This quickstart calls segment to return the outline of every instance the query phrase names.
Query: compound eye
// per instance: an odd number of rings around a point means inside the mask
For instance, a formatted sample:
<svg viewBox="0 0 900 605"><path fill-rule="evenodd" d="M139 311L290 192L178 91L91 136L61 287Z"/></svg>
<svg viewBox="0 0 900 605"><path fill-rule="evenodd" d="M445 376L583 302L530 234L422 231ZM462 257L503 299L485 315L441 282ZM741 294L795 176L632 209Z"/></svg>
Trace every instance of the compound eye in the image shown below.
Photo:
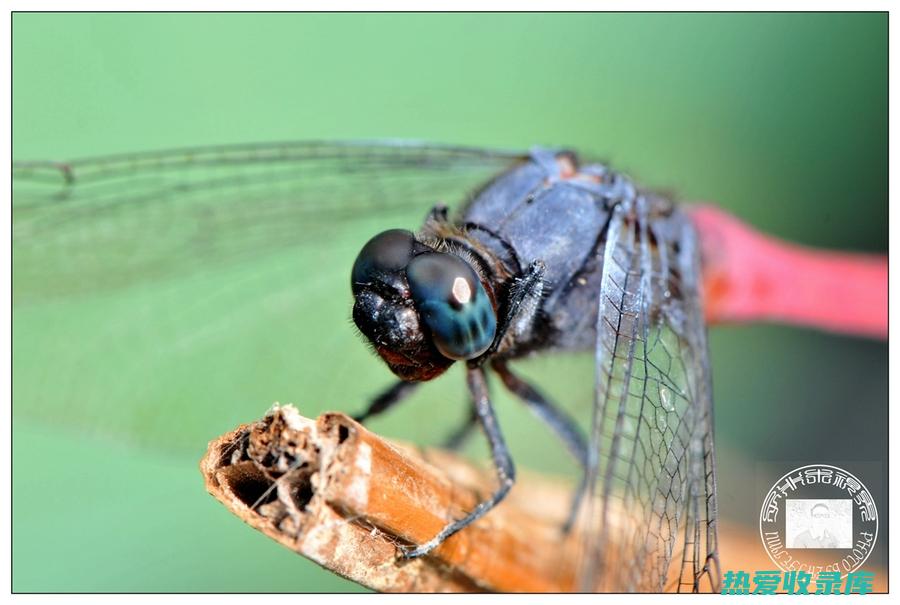
<svg viewBox="0 0 900 605"><path fill-rule="evenodd" d="M412 257L415 240L413 233L409 231L400 229L391 229L383 232L375 236L365 244L354 262L351 279L351 286L354 294L380 273L387 273L399 271L406 267Z"/></svg>
<svg viewBox="0 0 900 605"><path fill-rule="evenodd" d="M433 343L442 355L451 359L461 360L472 359L484 353L492 343L496 330L496 316L488 296L479 278L471 266L456 255L434 252L421 254L412 259L407 266L407 277L412 298L423 321L430 329Z"/></svg>

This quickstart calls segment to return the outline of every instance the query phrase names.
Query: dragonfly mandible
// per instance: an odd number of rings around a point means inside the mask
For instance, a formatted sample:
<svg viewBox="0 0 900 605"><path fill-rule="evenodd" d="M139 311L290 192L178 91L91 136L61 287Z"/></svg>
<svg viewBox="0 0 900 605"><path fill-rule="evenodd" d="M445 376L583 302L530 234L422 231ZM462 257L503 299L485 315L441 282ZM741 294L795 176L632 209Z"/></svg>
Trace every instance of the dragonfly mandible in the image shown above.
<svg viewBox="0 0 900 605"><path fill-rule="evenodd" d="M584 527L583 588L616 591L717 590L719 578L716 538L715 464L709 365L700 289L700 246L693 225L681 208L663 197L637 188L627 177L566 150L507 151L390 141L341 143L311 142L215 147L131 154L66 162L19 163L14 166L14 297L17 304L136 284L201 270L215 263L242 262L273 248L296 246L298 238L327 237L328 227L313 233L301 230L308 220L324 226L367 212L432 207L421 232L391 231L375 237L364 247L353 270L354 321L401 380L372 402L362 419L401 400L418 383L438 376L454 361L464 361L474 412L457 439L479 421L489 440L500 484L491 497L426 544L405 550L404 556L419 556L490 509L513 487L514 469L487 394L485 372L490 370L561 438L584 471L571 508ZM587 435L537 388L510 369L509 361L553 350L592 350L596 358L593 419ZM437 203L444 200L458 204L452 212Z"/></svg>

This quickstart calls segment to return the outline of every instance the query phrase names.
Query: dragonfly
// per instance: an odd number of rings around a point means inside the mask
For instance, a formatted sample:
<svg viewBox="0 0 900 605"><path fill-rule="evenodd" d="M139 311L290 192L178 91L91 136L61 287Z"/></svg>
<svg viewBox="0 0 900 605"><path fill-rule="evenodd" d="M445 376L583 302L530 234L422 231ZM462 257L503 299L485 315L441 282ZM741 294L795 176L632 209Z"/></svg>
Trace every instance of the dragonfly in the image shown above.
<svg viewBox="0 0 900 605"><path fill-rule="evenodd" d="M505 150L399 141L306 141L164 150L65 161L17 162L13 168L13 295L16 308L153 284L230 264L251 263L274 251L322 247L349 222L421 212L427 217L419 232L391 229L366 242L349 272L355 325L399 379L356 416L361 422L403 400L417 385L441 375L456 360L464 364L473 412L451 441L455 445L479 423L489 440L499 488L465 517L451 523L428 543L402 549L401 557L419 557L493 508L514 486L515 468L490 402L485 379L491 372L560 438L583 471L564 532L576 526L582 539L582 589L606 591L719 590L720 574L716 533L717 511L712 399L706 324L771 319L875 336L886 334L886 306L881 320L881 293L886 286L885 259L807 251L761 236L714 207L684 207L639 186L604 164L566 149ZM594 407L587 433L536 387L511 369L510 360L562 350L594 352ZM759 288L801 264L813 281L809 296L819 301L812 313L781 288ZM823 305L819 294L834 285L831 268L840 264L867 294Z"/></svg>

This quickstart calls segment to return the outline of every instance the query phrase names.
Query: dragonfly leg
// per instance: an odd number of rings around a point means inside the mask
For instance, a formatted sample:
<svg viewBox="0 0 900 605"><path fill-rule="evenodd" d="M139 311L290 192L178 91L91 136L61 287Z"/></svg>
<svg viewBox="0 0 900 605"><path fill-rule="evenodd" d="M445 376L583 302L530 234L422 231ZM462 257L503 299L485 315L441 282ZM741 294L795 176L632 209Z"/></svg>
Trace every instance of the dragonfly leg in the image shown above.
<svg viewBox="0 0 900 605"><path fill-rule="evenodd" d="M440 222L448 222L448 213L449 209L447 205L443 203L438 203L430 210L426 217L426 221L430 220Z"/></svg>
<svg viewBox="0 0 900 605"><path fill-rule="evenodd" d="M589 455L588 443L582 431L574 419L541 394L537 389L513 373L504 360L494 360L491 365L501 378L506 388L523 401L533 413L546 423L560 439L581 468L582 472L580 481L574 493L569 515L563 526L563 532L569 532L575 520L587 485L588 454Z"/></svg>
<svg viewBox="0 0 900 605"><path fill-rule="evenodd" d="M459 451L477 427L479 418L474 401L471 401L469 408L469 414L466 418L447 438L442 444L442 448L454 451ZM485 381L489 384L490 375L485 373Z"/></svg>
<svg viewBox="0 0 900 605"><path fill-rule="evenodd" d="M372 399L368 407L364 412L353 417L354 420L360 423L364 423L367 419L384 411L396 404L402 401L410 394L411 394L420 383L416 382L408 382L400 380Z"/></svg>
<svg viewBox="0 0 900 605"><path fill-rule="evenodd" d="M428 553L449 537L479 519L502 501L515 482L515 470L513 462L503 438L489 398L484 368L472 365L467 370L467 383L474 402L475 411L489 443L495 468L498 478L499 486L489 498L481 502L466 516L447 525L433 538L426 543L416 547L401 547L402 557L408 559L419 557Z"/></svg>
<svg viewBox="0 0 900 605"><path fill-rule="evenodd" d="M478 360L485 361L497 353L505 351L514 343L525 339L525 334L530 330L541 301L544 285L545 264L540 260L536 260L529 265L522 276L518 279L509 296L508 307L504 316L501 320L493 344Z"/></svg>
<svg viewBox="0 0 900 605"><path fill-rule="evenodd" d="M473 404L470 408L470 412L464 422L451 433L443 443L441 447L452 451L456 451L460 450L474 430L478 421L478 415Z"/></svg>

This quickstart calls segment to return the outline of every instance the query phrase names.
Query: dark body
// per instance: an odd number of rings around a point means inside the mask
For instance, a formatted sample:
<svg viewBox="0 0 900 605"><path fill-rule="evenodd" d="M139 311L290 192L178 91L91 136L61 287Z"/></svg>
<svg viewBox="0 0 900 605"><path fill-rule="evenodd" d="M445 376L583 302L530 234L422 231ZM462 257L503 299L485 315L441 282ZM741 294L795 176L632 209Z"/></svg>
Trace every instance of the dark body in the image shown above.
<svg viewBox="0 0 900 605"><path fill-rule="evenodd" d="M572 525L597 461L578 423L512 371L507 361L535 353L556 350L617 350L626 340L618 332L635 327L634 319L643 313L654 322L664 315L671 328L679 330L683 314L673 300L678 298L678 270L665 256L679 252L675 231L684 226L684 218L667 199L636 190L628 179L599 165L580 166L573 153L537 150L475 192L456 220L449 220L445 206L434 207L417 235L394 232L380 244L367 243L357 262L353 281L357 298L353 318L401 381L374 399L367 410L356 418L361 421L398 403L419 383L435 378L457 359L465 363L473 411L467 423L451 435L447 445L457 447L479 422L489 440L500 484L497 492L466 517L451 523L430 543L404 551L407 557L424 555L446 538L483 515L503 498L514 482L515 471L490 403L485 380L486 370L493 370L508 389L549 425L584 471L564 530ZM476 354L449 359L428 342L427 319L410 299L404 266L429 251L464 260L481 282L497 320L496 336ZM620 241L608 244L614 215L618 217L617 238L627 231L642 240L641 265L630 268L623 260ZM604 338L597 339L599 309L610 306L616 319L606 310ZM458 271L448 265L447 285ZM434 292L453 298L447 287ZM604 261L618 265L604 272ZM628 282L633 275L642 275L637 282Z"/></svg>
<svg viewBox="0 0 900 605"><path fill-rule="evenodd" d="M490 404L485 379L486 369L494 370L506 386L555 432L586 474L589 463L588 441L576 422L510 369L506 361L541 351L592 349L596 344L597 301L601 291L603 246L613 207L622 195L633 195L630 182L598 165L579 167L575 154L534 149L530 155L477 190L456 220L449 220L445 206L435 206L417 235L390 232L378 236L363 248L352 275L356 298L354 320L401 381L373 399L367 410L356 418L361 422L405 399L416 385L440 375L455 361L441 354L429 341L425 316L408 295L412 280L404 269L429 250L463 260L477 275L497 319L497 329L489 346L472 356L455 358L467 364L467 379L473 406L468 421L451 435L446 446L458 447L479 422L489 440L500 483L498 490L463 519L451 523L428 544L404 550L405 556L420 556L491 509L503 498L514 482L515 470ZM572 525L587 483L587 474L577 489L565 530Z"/></svg>
<svg viewBox="0 0 900 605"><path fill-rule="evenodd" d="M463 211L460 224L468 237L476 240L500 260L514 278L521 278L528 265L538 260L544 263L542 296L530 326L517 336L503 355L512 358L543 349L585 350L594 348L596 341L597 300L602 274L602 247L610 216L609 207L614 200L609 197L609 189L592 180L601 176L599 170L580 174L584 179L566 175L567 167L545 152L535 152L536 157L496 179L478 193ZM514 281L497 285L507 292Z"/></svg>
<svg viewBox="0 0 900 605"><path fill-rule="evenodd" d="M603 269L604 248L613 208L621 201L640 195L648 216L654 220L650 238L674 238L685 219L670 200L650 192L637 192L629 179L598 164L579 166L577 157L571 152L553 152L540 149L532 151L530 158L494 179L474 194L450 230L429 219L425 224L422 235L451 242L474 256L480 270L497 295L498 316L503 317L515 286L527 277L529 266L541 262L540 294L531 313L520 313L518 324L499 346L487 354L512 359L540 351L564 350L573 351L594 350L597 344L596 328ZM670 275L662 275L650 285L655 295L649 298L653 306L677 293L678 287Z"/></svg>

